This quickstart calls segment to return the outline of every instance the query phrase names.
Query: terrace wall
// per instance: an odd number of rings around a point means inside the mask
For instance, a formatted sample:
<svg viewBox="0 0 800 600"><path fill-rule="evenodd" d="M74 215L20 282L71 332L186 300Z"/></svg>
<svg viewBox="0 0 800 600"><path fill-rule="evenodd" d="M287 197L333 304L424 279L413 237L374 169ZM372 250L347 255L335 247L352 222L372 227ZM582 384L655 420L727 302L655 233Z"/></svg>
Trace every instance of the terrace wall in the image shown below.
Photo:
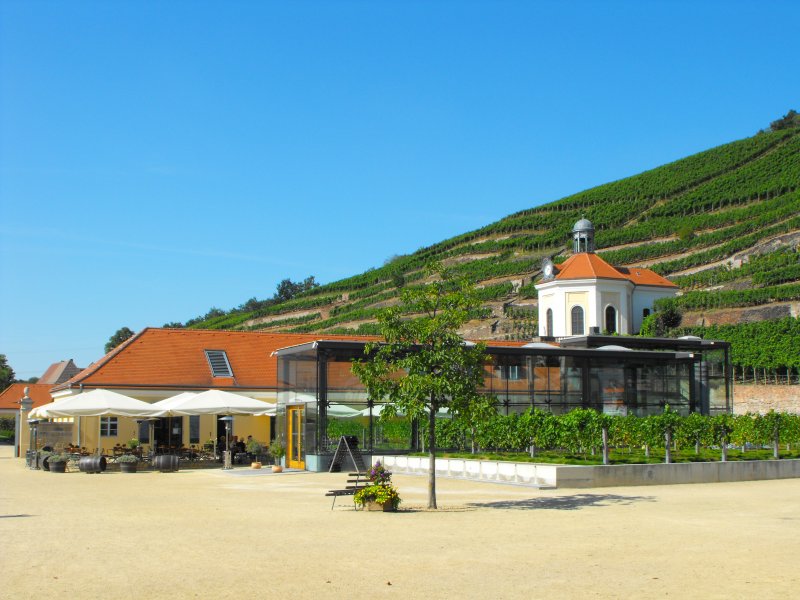
<svg viewBox="0 0 800 600"><path fill-rule="evenodd" d="M734 414L744 414L748 412L765 414L771 410L781 412L800 413L800 385L770 385L736 384L734 388Z"/></svg>

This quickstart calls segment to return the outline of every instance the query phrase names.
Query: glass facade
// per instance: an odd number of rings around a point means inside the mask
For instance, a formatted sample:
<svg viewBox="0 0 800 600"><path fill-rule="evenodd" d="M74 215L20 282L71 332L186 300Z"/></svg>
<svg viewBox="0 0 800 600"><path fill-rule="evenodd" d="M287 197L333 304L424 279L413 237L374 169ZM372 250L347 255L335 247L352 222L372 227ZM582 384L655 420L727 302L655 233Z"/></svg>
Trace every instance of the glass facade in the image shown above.
<svg viewBox="0 0 800 600"><path fill-rule="evenodd" d="M711 414L730 410L730 392L727 348L718 348L702 353L609 349L541 347L532 348L518 347L488 347L489 359L484 367L483 392L496 398L496 409L503 414L521 413L532 407L559 414L578 408L590 408L612 415L638 415L660 414L666 404L681 414L692 412ZM420 444L416 423L402 415L378 421L384 406L376 399L370 399L361 383L351 372L352 361L362 356L363 344L356 342L322 341L278 351L278 401L276 433L287 445L287 450L318 458L332 455L341 435L356 436L363 451L400 452L418 449ZM287 413L302 415L302 423L292 417L292 424L288 424ZM318 471L325 461L321 459L307 467Z"/></svg>

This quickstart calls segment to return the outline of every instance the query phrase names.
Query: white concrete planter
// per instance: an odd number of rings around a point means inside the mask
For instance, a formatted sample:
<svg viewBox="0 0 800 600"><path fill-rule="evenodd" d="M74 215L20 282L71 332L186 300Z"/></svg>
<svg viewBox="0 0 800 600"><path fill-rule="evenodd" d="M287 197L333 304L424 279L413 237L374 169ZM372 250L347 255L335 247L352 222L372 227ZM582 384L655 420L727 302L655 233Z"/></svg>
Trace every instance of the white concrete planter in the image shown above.
<svg viewBox="0 0 800 600"><path fill-rule="evenodd" d="M499 461L437 458L435 466L437 476L510 483L539 487L580 488L724 482L795 478L800 477L800 459L695 463L592 466L584 466L526 463ZM373 461L380 460L388 470L397 473L423 475L428 473L429 459L425 457L374 455Z"/></svg>

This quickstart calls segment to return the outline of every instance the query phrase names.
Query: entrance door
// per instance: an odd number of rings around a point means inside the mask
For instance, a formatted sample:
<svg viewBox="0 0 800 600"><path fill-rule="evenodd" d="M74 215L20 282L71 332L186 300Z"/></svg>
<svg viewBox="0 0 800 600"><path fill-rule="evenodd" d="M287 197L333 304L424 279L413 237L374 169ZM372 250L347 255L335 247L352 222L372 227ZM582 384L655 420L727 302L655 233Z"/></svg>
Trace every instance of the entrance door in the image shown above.
<svg viewBox="0 0 800 600"><path fill-rule="evenodd" d="M287 406L287 466L293 468L304 469L305 467L302 445L302 439L304 415L304 406Z"/></svg>

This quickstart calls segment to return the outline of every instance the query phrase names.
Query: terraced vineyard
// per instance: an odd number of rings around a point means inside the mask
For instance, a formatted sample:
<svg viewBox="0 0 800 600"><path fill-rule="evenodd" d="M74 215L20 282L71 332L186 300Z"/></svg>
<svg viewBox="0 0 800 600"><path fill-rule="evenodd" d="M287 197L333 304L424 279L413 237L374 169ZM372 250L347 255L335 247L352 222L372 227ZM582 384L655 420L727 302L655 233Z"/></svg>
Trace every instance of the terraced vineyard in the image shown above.
<svg viewBox="0 0 800 600"><path fill-rule="evenodd" d="M536 294L533 284L544 256L560 262L569 256L571 226L584 215L595 224L598 253L611 264L648 266L675 281L685 293L674 303L683 314L683 327L701 335L708 326L717 337L724 333L738 344L746 344L743 324L799 317L800 305L800 127L794 126L723 145L637 175L581 192L549 204L516 213L484 227L419 250L365 273L313 288L285 302L254 301L225 313L191 320L186 325L197 328L219 328L331 333L375 333L375 318L382 307L397 301L401 287L419 285L423 277L422 267L431 260L442 261L458 273L477 282L485 308L464 334L483 339L529 339L536 334ZM787 374L800 370L800 350L777 366L774 357L760 365L752 353L739 349L733 353L742 374L748 369L784 369ZM797 327L765 328L783 332L796 337ZM800 348L800 339L793 339L787 348Z"/></svg>

